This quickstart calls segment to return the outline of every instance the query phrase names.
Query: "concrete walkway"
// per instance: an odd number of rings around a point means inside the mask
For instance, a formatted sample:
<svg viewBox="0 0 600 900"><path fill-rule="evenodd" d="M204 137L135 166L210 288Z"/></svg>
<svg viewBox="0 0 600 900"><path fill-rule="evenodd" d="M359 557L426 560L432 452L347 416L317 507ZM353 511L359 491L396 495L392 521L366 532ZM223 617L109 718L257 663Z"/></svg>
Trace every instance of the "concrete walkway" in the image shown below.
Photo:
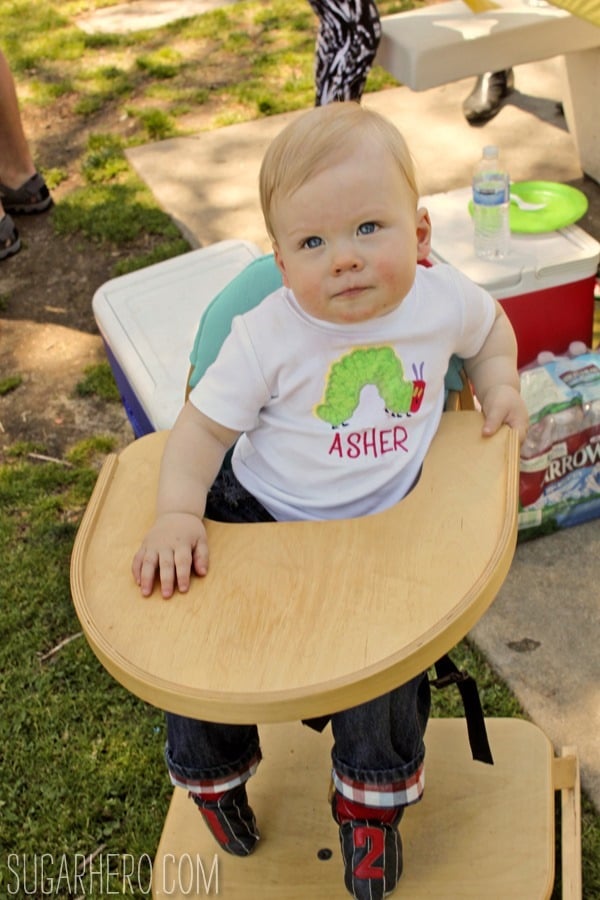
<svg viewBox="0 0 600 900"><path fill-rule="evenodd" d="M471 85L470 79L416 94L404 87L366 95L364 103L390 117L404 133L417 164L423 196L469 184L473 165L487 142L499 144L514 181L532 178L573 183L582 178L572 138L556 105L561 99L561 69L558 59L517 68L517 90L501 113L483 129L467 127L460 106ZM188 236L202 245L233 236L253 241L263 248L268 246L258 202L257 179L260 160L269 141L295 113L235 125L185 138L175 138L133 149L127 154L137 171L150 186L163 207L173 215Z"/></svg>
<svg viewBox="0 0 600 900"><path fill-rule="evenodd" d="M220 7L236 2L236 0L175 0L130 0L128 2L109 7L101 8L77 18L76 23L79 28L88 34L122 34L161 27L171 22L199 15Z"/></svg>
<svg viewBox="0 0 600 900"><path fill-rule="evenodd" d="M600 617L598 599L600 576L600 520L519 546L510 573L496 601L472 633L472 637L521 702L528 714L549 736L556 748L576 743L581 758L583 786L600 810ZM460 105L472 85L469 79L417 94L404 87L366 96L364 103L390 117L405 134L418 166L422 195L437 193L468 184L483 144L498 143L514 180L535 179L569 182L583 189L591 205L580 225L600 239L600 186L581 175L573 142L560 111L562 72L560 60L521 66L516 69L517 90L499 115L481 130L465 125ZM292 113L129 150L129 160L195 247L228 238L243 238L269 249L257 198L257 178L261 157L270 140L288 121ZM99 11L78 21L86 31L125 31L162 25L170 20L196 14L222 4L224 0L190 0L176 4L154 0L137 0Z"/></svg>

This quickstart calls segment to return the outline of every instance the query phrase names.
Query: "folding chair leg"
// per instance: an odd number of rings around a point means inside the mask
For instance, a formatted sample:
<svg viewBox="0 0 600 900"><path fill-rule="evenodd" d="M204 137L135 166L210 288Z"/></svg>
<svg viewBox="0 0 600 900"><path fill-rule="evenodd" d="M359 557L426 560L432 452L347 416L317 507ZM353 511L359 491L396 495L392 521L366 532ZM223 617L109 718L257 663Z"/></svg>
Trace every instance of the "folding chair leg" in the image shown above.
<svg viewBox="0 0 600 900"><path fill-rule="evenodd" d="M563 900L581 900L582 896L581 833L581 803L579 762L576 748L572 746L562 747L560 756L554 760L554 782L555 790L561 790L562 896Z"/></svg>

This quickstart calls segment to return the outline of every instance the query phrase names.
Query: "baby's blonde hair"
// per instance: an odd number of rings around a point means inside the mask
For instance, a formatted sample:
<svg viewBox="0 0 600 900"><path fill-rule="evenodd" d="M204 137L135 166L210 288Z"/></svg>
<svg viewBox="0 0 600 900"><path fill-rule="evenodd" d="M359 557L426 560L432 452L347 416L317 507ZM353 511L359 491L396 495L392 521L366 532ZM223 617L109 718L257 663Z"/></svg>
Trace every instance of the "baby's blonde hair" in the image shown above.
<svg viewBox="0 0 600 900"><path fill-rule="evenodd" d="M357 139L366 137L376 142L389 152L403 175L416 204L419 194L412 157L404 139L396 127L387 119L374 111L366 109L354 101L333 103L313 108L287 125L269 146L263 159L259 177L260 199L266 227L271 239L275 240L272 217L273 205L282 198L289 197L309 179L325 169L332 159L342 159L352 150Z"/></svg>

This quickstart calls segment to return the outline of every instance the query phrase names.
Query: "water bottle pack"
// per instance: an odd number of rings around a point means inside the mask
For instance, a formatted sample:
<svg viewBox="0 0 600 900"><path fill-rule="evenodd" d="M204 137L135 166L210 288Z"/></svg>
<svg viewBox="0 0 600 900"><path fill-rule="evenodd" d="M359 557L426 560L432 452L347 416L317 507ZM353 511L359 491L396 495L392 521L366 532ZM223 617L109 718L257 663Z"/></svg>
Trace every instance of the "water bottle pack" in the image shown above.
<svg viewBox="0 0 600 900"><path fill-rule="evenodd" d="M530 427L521 450L519 528L523 536L534 536L600 517L600 350L592 351L578 342L570 347L567 355L540 354L538 364L521 370L521 390L530 415Z"/></svg>

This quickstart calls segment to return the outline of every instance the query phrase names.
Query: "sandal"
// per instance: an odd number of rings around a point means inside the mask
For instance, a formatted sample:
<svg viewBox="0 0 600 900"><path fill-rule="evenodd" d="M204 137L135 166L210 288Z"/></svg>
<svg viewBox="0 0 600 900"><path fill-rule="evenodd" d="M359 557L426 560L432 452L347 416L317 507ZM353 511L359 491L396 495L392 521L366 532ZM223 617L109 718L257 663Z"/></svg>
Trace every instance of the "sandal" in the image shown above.
<svg viewBox="0 0 600 900"><path fill-rule="evenodd" d="M42 176L36 173L17 189L13 189L0 183L0 199L6 212L17 214L40 213L46 211L53 205L53 201L45 182Z"/></svg>
<svg viewBox="0 0 600 900"><path fill-rule="evenodd" d="M21 248L21 242L18 232L10 215L6 214L0 221L0 261L8 257L17 253Z"/></svg>

